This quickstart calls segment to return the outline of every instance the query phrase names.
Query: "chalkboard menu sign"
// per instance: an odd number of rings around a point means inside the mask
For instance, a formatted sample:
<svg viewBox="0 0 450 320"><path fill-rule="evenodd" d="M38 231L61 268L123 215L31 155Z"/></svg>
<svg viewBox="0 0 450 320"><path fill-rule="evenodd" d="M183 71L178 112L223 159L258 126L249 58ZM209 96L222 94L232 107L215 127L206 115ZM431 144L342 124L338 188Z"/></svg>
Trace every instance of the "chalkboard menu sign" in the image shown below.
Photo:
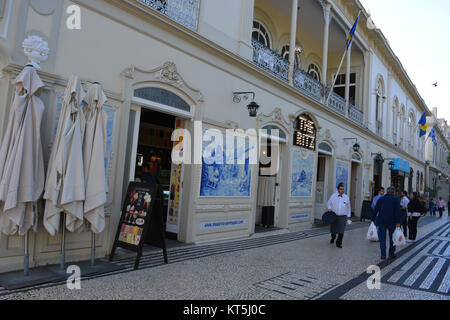
<svg viewBox="0 0 450 320"><path fill-rule="evenodd" d="M293 142L295 146L297 146L311 150L315 151L316 147L316 130L314 122L311 118L306 115L301 115L296 119L295 132Z"/></svg>
<svg viewBox="0 0 450 320"><path fill-rule="evenodd" d="M167 255L165 241L165 236L162 206L162 194L160 186L156 184L138 183L133 182L129 185L125 199L121 217L114 244L110 257L110 261L112 261L117 247L121 247L128 250L138 252L135 267L136 270L138 268L140 259L142 255L142 248L145 242L163 249L164 260L167 264Z"/></svg>

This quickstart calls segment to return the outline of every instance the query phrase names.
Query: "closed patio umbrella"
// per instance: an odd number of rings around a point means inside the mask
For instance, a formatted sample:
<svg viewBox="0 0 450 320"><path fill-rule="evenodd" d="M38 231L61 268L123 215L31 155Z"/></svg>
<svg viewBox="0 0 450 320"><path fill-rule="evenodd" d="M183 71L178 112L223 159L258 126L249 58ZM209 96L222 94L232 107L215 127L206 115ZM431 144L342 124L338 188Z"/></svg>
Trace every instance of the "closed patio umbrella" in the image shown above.
<svg viewBox="0 0 450 320"><path fill-rule="evenodd" d="M28 231L33 227L37 232L37 220L36 203L43 193L45 178L43 154L40 131L41 123L45 107L39 96L41 89L45 86L33 66L26 66L14 81L15 87L14 99L11 106L9 122L0 149L0 232L6 235L25 235L24 272L28 275L29 262L28 241Z"/></svg>
<svg viewBox="0 0 450 320"><path fill-rule="evenodd" d="M94 83L88 90L85 101L87 103L85 107L86 123L86 127L83 145L83 151L85 174L86 198L84 205L84 215L87 222L89 222L92 234L91 253L91 265L94 265L95 259L95 235L103 232L105 225L105 220L104 207L107 201L107 196L108 188L106 178L105 159L106 141L107 135L106 131L107 117L103 107L107 100L100 83Z"/></svg>
<svg viewBox="0 0 450 320"><path fill-rule="evenodd" d="M38 96L41 89L45 86L34 68L27 65L14 81L16 87L14 98L11 108L10 117L3 141L0 150L0 230L6 235L25 235L31 227L37 227L37 214L33 207L43 193L45 178L43 154L40 131L42 116L45 108L43 103Z"/></svg>
<svg viewBox="0 0 450 320"><path fill-rule="evenodd" d="M107 116L104 111L103 106L107 100L100 84L94 83L89 89L86 96L85 117L86 115L86 126L83 145L83 151L85 174L86 197L84 205L84 217L90 224L92 232L96 234L103 232L105 225L104 205L106 204L108 189L106 179L105 159L106 141L107 133L106 135Z"/></svg>
<svg viewBox="0 0 450 320"><path fill-rule="evenodd" d="M83 223L83 202L85 199L85 189L84 168L82 152L82 145L85 126L85 118L80 105L84 97L84 91L81 86L81 82L77 76L71 76L65 92L60 117L49 163L45 188L44 199L46 199L46 205L44 215L44 225L48 232L53 236L59 231L61 211L66 215L65 227L72 232L76 231Z"/></svg>
<svg viewBox="0 0 450 320"><path fill-rule="evenodd" d="M83 201L85 200L84 169L82 150L82 145L85 126L85 120L81 105L85 93L77 76L72 76L69 81L64 94L64 98L52 151L49 162L44 197L46 204L44 214L44 225L48 232L54 237L59 230L61 213L63 211L63 224L61 248L61 269L65 269L65 233L66 229L73 232L83 224Z"/></svg>

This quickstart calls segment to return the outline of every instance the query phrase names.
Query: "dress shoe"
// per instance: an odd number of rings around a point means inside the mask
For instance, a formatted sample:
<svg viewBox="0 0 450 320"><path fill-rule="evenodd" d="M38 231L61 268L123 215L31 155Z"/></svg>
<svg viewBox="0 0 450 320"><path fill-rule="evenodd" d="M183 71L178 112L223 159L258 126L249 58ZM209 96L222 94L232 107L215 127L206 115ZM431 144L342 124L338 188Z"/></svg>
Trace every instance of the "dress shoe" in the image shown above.
<svg viewBox="0 0 450 320"><path fill-rule="evenodd" d="M391 259L393 259L397 258L397 255L393 254L394 255L389 255L390 260Z"/></svg>
<svg viewBox="0 0 450 320"><path fill-rule="evenodd" d="M383 261L387 260L386 259L386 257L381 257L380 259Z"/></svg>
<svg viewBox="0 0 450 320"><path fill-rule="evenodd" d="M341 244L336 244L336 247L341 248L343 248Z"/></svg>

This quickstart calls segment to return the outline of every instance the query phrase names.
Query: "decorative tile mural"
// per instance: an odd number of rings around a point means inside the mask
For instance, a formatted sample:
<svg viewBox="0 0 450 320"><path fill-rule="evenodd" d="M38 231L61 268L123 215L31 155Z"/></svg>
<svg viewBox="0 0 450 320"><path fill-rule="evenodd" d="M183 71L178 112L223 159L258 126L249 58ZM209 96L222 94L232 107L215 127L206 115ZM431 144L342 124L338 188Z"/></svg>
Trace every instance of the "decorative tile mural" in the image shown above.
<svg viewBox="0 0 450 320"><path fill-rule="evenodd" d="M203 197L250 197L251 177L250 156L250 152L255 149L255 145L250 145L249 141L237 138L235 140L234 147L227 150L225 143L218 144L211 142L211 133L207 130L203 132L202 166L200 196ZM246 159L240 165L238 159Z"/></svg>
<svg viewBox="0 0 450 320"><path fill-rule="evenodd" d="M339 183L344 183L345 185L345 194L347 194L349 171L349 164L341 161L337 161L336 164L336 189Z"/></svg>
<svg viewBox="0 0 450 320"><path fill-rule="evenodd" d="M292 154L292 163L291 186L291 197L312 197L312 191L314 168L314 154L309 154L307 158L303 159L301 152L294 151Z"/></svg>

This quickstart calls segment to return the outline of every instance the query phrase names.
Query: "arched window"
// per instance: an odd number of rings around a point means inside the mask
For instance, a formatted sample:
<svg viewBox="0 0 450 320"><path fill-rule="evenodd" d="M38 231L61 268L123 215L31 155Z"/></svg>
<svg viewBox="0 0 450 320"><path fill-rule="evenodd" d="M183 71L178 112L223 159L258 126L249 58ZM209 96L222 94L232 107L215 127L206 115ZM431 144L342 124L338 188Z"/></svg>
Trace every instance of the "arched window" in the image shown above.
<svg viewBox="0 0 450 320"><path fill-rule="evenodd" d="M312 63L308 66L308 74L309 74L315 79L320 82L321 76L320 70L316 64Z"/></svg>
<svg viewBox="0 0 450 320"><path fill-rule="evenodd" d="M281 56L285 59L289 61L290 50L290 46L288 45L284 45L282 48L281 52ZM297 66L299 66L299 62L298 57L299 56L295 55L295 59L294 64Z"/></svg>
<svg viewBox="0 0 450 320"><path fill-rule="evenodd" d="M400 144L401 147L404 148L406 144L405 134L406 134L405 128L406 122L406 118L405 107L406 106L402 105L400 111L400 115L399 119L400 124L399 128Z"/></svg>
<svg viewBox="0 0 450 320"><path fill-rule="evenodd" d="M332 147L327 143L324 142L320 143L318 148L319 150L319 152L332 155Z"/></svg>
<svg viewBox="0 0 450 320"><path fill-rule="evenodd" d="M393 102L392 113L392 120L393 138L393 143L396 144L398 143L398 114L399 106L398 99L399 98L395 97Z"/></svg>
<svg viewBox="0 0 450 320"><path fill-rule="evenodd" d="M261 43L270 48L271 47L271 43L270 39L269 34L267 31L267 28L257 21L254 21L253 24L252 39L253 39Z"/></svg>
<svg viewBox="0 0 450 320"><path fill-rule="evenodd" d="M416 126L415 125L415 118L413 113L411 112L408 118L408 127L409 137L410 151L412 151L413 153L415 146L415 136L416 138L415 130Z"/></svg>
<svg viewBox="0 0 450 320"><path fill-rule="evenodd" d="M376 89L376 97L375 110L376 130L377 134L381 134L382 133L383 123L383 103L385 98L384 97L384 82L382 77L380 77L377 82Z"/></svg>

